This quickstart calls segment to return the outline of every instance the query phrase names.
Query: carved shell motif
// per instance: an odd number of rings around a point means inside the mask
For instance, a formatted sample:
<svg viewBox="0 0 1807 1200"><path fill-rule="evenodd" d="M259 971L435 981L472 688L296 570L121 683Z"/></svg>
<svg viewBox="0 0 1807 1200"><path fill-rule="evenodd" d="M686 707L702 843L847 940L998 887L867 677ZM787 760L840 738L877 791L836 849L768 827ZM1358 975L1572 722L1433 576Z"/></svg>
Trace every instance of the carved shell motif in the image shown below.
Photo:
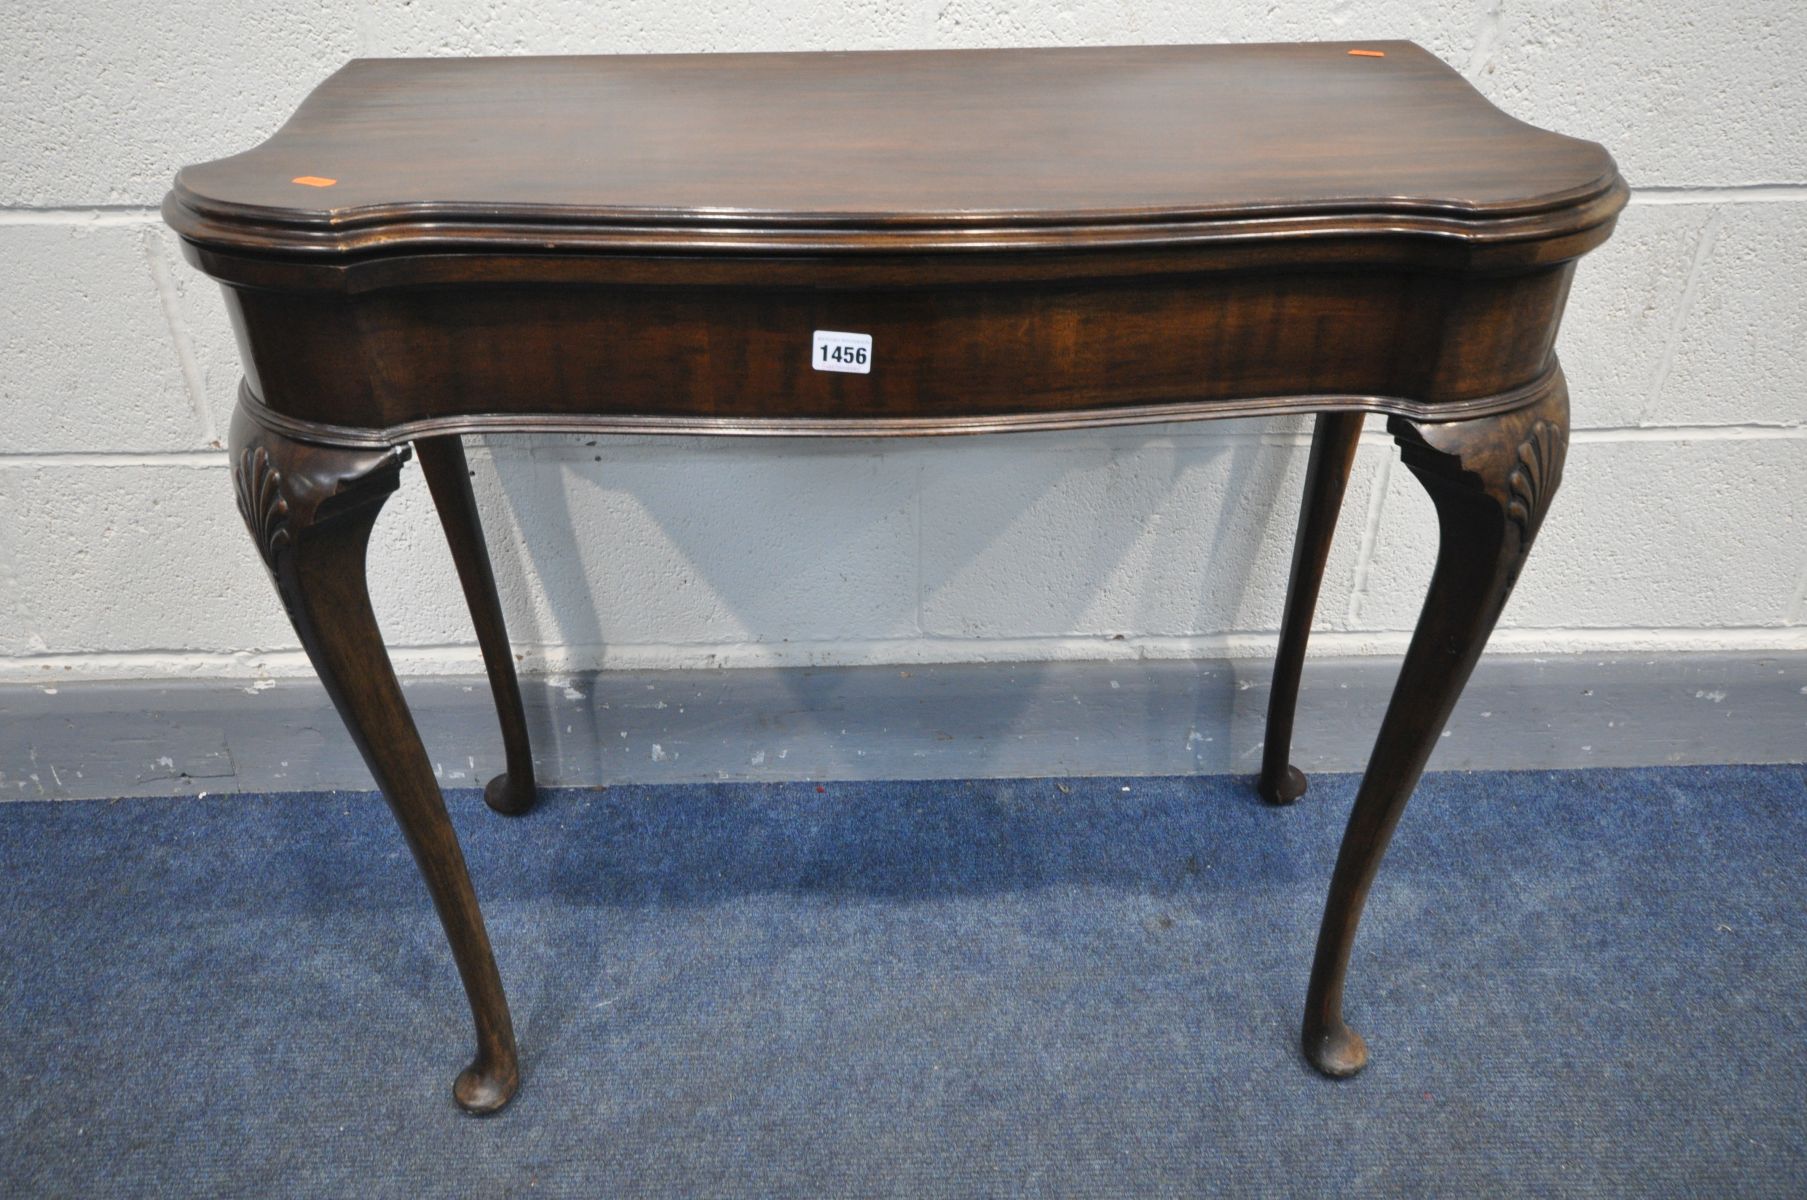
<svg viewBox="0 0 1807 1200"><path fill-rule="evenodd" d="M1528 540L1536 529L1544 506L1559 484L1566 450L1566 431L1559 425L1539 418L1532 426L1516 451L1516 462L1507 478L1509 497L1506 514L1519 528L1522 538Z"/></svg>
<svg viewBox="0 0 1807 1200"><path fill-rule="evenodd" d="M235 482L239 510L268 568L274 571L277 552L290 541L288 504L281 494L282 474L273 465L266 450L259 446L245 449L236 465Z"/></svg>

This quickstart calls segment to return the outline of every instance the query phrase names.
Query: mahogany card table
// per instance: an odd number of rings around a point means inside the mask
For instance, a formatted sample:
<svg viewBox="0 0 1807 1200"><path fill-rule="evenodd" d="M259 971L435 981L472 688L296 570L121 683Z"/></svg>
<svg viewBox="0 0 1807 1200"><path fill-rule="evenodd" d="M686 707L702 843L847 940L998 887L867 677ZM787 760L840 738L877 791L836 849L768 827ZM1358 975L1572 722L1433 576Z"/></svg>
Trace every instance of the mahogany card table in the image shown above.
<svg viewBox="0 0 1807 1200"><path fill-rule="evenodd" d="M1326 1075L1358 1072L1368 1051L1342 1015L1346 966L1364 899L1395 825L1516 580L1562 476L1570 408L1553 344L1577 259L1609 236L1628 189L1602 146L1530 127L1496 109L1445 64L1410 42L963 51L354 60L322 83L272 138L246 153L180 170L162 209L192 263L223 285L245 372L229 443L239 507L297 633L391 807L439 912L475 1018L476 1054L452 1090L469 1113L500 1110L520 1084L510 1013L461 850L371 609L366 582L367 537L410 452L419 459L453 552L496 698L507 767L485 790L492 809L520 814L536 795L528 729L460 436L492 432L864 437L996 433L1308 412L1316 417L1257 788L1273 804L1296 801L1307 783L1288 761L1298 683L1320 581L1364 415L1379 413L1435 505L1440 533L1430 588L1351 814L1331 883L1306 994L1302 1051Z"/></svg>

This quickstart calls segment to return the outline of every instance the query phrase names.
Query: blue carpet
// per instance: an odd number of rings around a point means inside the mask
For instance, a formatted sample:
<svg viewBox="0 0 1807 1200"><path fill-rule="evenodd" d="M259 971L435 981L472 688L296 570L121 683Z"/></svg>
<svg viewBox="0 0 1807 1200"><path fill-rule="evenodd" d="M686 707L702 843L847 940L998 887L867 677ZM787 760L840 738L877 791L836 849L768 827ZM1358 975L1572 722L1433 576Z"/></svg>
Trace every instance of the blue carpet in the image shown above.
<svg viewBox="0 0 1807 1200"><path fill-rule="evenodd" d="M497 819L468 791L451 797L513 1002L527 1082L511 1110L482 1123L455 1113L448 1084L471 1046L467 1010L423 890L379 799L366 793L0 805L0 1181L9 1195L489 1196L1458 1195L1795 1195L1807 1193L1807 902L1807 768L1728 768L1428 776L1381 872L1357 949L1348 1013L1374 1052L1366 1074L1341 1084L1311 1074L1294 1045L1319 908L1355 780L1321 776L1298 808L1265 809L1244 781L1224 778L636 787L553 793L526 819Z"/></svg>

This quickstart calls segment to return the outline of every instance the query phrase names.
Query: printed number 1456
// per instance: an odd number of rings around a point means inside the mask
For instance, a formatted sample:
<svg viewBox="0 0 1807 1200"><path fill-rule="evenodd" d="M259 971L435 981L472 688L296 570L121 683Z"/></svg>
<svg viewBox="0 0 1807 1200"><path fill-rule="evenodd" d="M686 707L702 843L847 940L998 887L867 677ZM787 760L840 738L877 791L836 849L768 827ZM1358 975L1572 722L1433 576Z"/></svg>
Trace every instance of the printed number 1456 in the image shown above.
<svg viewBox="0 0 1807 1200"><path fill-rule="evenodd" d="M816 330L813 337L811 364L815 370L870 374L872 358L872 337L868 334L838 331Z"/></svg>

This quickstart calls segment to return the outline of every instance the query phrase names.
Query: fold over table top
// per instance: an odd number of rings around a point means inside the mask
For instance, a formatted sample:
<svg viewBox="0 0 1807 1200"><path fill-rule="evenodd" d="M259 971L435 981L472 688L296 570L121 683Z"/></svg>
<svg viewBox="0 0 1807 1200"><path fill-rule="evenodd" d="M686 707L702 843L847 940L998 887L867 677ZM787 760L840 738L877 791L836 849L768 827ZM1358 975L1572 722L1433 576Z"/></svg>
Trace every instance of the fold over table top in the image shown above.
<svg viewBox="0 0 1807 1200"><path fill-rule="evenodd" d="M274 137L249 152L181 170L164 212L190 241L223 252L339 259L427 250L646 253L826 253L1073 249L1322 234L1428 235L1477 243L1563 237L1609 223L1626 194L1611 157L1597 144L1539 130L1502 113L1436 57L1408 42L953 51L355 60L322 83Z"/></svg>

